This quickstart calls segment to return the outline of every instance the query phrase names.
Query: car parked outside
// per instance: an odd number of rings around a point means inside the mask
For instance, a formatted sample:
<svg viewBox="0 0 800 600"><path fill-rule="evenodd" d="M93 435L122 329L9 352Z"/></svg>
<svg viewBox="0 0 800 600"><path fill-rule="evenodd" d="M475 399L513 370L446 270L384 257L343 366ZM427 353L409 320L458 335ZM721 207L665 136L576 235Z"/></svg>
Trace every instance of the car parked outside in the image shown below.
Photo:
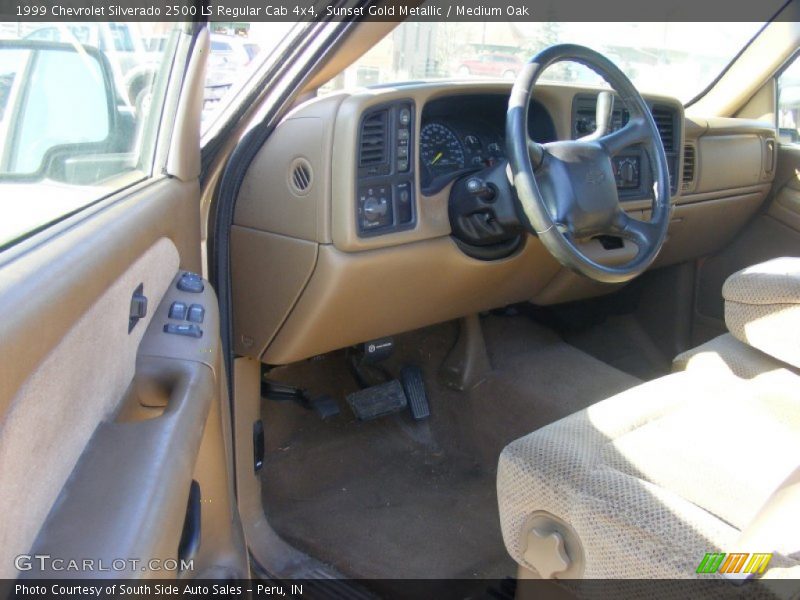
<svg viewBox="0 0 800 600"><path fill-rule="evenodd" d="M514 78L520 70L523 63L519 58L511 54L499 53L486 53L475 58L462 61L457 71L459 75L464 76L501 77L508 79Z"/></svg>

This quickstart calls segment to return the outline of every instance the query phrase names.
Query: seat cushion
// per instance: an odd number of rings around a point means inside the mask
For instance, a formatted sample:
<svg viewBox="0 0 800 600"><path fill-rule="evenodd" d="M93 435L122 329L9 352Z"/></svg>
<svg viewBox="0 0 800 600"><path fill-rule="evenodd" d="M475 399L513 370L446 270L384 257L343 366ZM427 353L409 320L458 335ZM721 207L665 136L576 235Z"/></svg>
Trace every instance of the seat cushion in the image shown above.
<svg viewBox="0 0 800 600"><path fill-rule="evenodd" d="M788 368L785 364L737 339L731 333L725 333L699 346L686 351L678 355L673 359L672 368L673 372L690 370L699 371L706 377L727 377L732 376L749 379L774 370Z"/></svg>
<svg viewBox="0 0 800 600"><path fill-rule="evenodd" d="M794 367L800 367L800 258L782 257L752 266L733 274L726 280L722 291L725 302L725 318L728 329L739 340Z"/></svg>
<svg viewBox="0 0 800 600"><path fill-rule="evenodd" d="M779 369L745 380L734 378L706 378L696 371L677 373L640 385L545 427L508 445L501 454L498 472L498 494L503 537L509 553L522 566L535 570L524 558L527 535L526 522L532 513L544 510L567 522L575 531L585 551L584 578L691 578L705 553L731 551L742 529L751 521L767 498L800 463L800 402L797 375ZM781 568L798 564L791 557L775 556L769 567Z"/></svg>

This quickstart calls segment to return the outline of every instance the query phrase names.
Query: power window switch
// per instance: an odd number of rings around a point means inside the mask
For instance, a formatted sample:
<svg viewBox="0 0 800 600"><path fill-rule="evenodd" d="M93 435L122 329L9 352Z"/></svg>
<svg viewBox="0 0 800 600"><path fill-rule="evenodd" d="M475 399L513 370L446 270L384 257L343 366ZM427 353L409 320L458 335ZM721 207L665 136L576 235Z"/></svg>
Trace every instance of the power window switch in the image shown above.
<svg viewBox="0 0 800 600"><path fill-rule="evenodd" d="M169 318L184 321L187 317L187 305L183 302L176 301L171 304L168 315Z"/></svg>
<svg viewBox="0 0 800 600"><path fill-rule="evenodd" d="M170 334L178 335L195 338L202 338L203 332L201 328L195 324L179 324L169 323L164 325L164 332Z"/></svg>
<svg viewBox="0 0 800 600"><path fill-rule="evenodd" d="M198 323L202 323L204 319L204 315L205 311L203 306L199 304L193 304L189 306L187 320L193 322Z"/></svg>
<svg viewBox="0 0 800 600"><path fill-rule="evenodd" d="M177 288L181 291L192 293L201 293L204 289L204 284L201 276L195 273L188 272L184 272L180 277L177 283Z"/></svg>

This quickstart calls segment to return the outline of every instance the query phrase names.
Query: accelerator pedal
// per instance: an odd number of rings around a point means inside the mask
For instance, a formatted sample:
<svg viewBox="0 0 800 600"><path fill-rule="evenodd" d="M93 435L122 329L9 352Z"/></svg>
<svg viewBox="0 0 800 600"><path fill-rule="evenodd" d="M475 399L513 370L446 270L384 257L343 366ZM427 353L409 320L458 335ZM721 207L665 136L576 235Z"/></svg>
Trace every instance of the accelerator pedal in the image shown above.
<svg viewBox="0 0 800 600"><path fill-rule="evenodd" d="M403 389L412 415L415 420L421 420L430 417L430 407L424 385L422 370L416 366L406 366L401 371L401 380Z"/></svg>
<svg viewBox="0 0 800 600"><path fill-rule="evenodd" d="M402 385L397 379L377 385L349 394L346 398L356 417L363 422L398 412L407 406L406 396Z"/></svg>

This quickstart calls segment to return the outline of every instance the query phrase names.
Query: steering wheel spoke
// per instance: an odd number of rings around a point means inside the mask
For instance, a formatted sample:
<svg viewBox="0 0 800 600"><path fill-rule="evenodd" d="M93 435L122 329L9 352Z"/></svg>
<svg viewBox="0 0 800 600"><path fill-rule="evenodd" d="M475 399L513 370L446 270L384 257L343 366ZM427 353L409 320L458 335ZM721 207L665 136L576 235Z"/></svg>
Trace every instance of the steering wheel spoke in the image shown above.
<svg viewBox="0 0 800 600"><path fill-rule="evenodd" d="M544 154L545 150L543 145L533 140L527 135L527 144L528 152L533 168L536 169L542 162L544 158Z"/></svg>
<svg viewBox="0 0 800 600"><path fill-rule="evenodd" d="M633 218L621 210L619 219L608 233L634 242L640 248L640 252L652 247L657 242L659 235L659 230L656 225L648 221L643 221Z"/></svg>
<svg viewBox="0 0 800 600"><path fill-rule="evenodd" d="M609 155L614 156L631 146L646 141L650 135L650 130L644 118L640 117L630 118L628 123L622 128L614 132L599 138L600 144L605 148Z"/></svg>

